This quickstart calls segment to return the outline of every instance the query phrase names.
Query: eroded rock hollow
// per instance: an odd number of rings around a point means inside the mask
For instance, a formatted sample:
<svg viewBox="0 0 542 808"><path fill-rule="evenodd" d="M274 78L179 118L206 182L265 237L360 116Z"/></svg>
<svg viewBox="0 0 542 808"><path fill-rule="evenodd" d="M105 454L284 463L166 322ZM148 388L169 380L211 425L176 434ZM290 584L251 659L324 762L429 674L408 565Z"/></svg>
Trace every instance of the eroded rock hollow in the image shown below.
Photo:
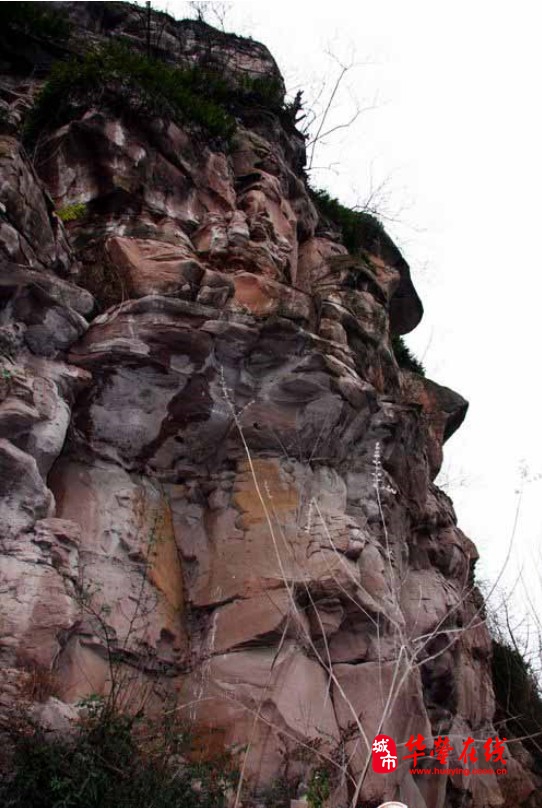
<svg viewBox="0 0 542 808"><path fill-rule="evenodd" d="M460 425L468 406L460 395L398 365L391 337L412 331L423 314L407 263L385 232L368 218L357 250L347 252L340 232L308 187L304 172L305 142L282 99L284 83L266 47L192 22L152 15L153 53L171 65L219 69L232 90L228 113L234 125L227 135L210 134L203 124L137 103L137 92L117 77L100 94L79 92L63 120L52 119L23 147L23 125L48 77L52 62L121 37L143 55L150 44L138 10L121 3L59 3L72 21L71 39L65 47L35 36L10 40L2 64L0 162L0 453L2 585L0 650L4 711L16 702L32 669L54 670L57 691L35 709L56 725L71 718L79 699L110 688L112 652L130 682L130 699L152 709L169 699L192 722L206 748L242 748L247 805L279 779L306 784L315 766L328 765L335 771L330 805L345 805L357 795L361 807L398 797L410 807L520 805L536 790L533 779L510 754L507 777L412 776L405 746L409 736L450 737L458 754L466 737L475 738L481 760L483 741L497 735L483 604L473 584L474 546L458 527L450 499L433 483L441 464L443 443ZM400 765L386 777L372 772L369 747L379 731L392 736L398 745ZM281 100L266 105L260 88L268 83Z"/></svg>

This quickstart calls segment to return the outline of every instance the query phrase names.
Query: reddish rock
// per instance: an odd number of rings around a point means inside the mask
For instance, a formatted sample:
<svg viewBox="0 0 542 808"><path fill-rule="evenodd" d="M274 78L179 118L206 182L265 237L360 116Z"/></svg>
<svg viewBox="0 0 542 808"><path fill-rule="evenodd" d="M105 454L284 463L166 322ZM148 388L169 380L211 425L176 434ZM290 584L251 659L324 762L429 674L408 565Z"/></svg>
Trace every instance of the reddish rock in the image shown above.
<svg viewBox="0 0 542 808"><path fill-rule="evenodd" d="M111 688L111 658L119 659L119 675L135 682L129 696L138 706L174 697L209 755L233 744L245 749L243 805L284 777L301 798L317 766L332 769L330 806L344 806L357 792L370 805L398 797L411 808L515 806L536 792L528 761L514 758L507 780L411 775L403 757L409 736L495 737L489 637L472 579L475 545L457 528L452 503L432 483L441 465L443 443L461 424L468 404L456 393L397 366L389 335L411 331L423 313L407 264L385 232L352 256L316 211L302 173L305 143L286 110L245 100L234 108L237 126L230 143L206 136L192 121L83 102L64 125L41 134L32 165L15 134L23 90L7 112L13 131L0 137L0 296L0 549L4 579L0 607L0 720L19 699L27 672L21 656L54 672L57 691L36 710L40 721L62 732L79 698ZM231 87L246 86L246 75L283 86L275 63L265 47L192 21L176 21L163 17L163 57L186 66L211 58ZM120 3L114 14L102 3L62 3L74 25L72 47L129 33L134 46L146 52L135 8ZM382 731L397 742L401 763L387 779L371 772L371 740ZM63 226L60 215L76 203L80 214Z"/></svg>

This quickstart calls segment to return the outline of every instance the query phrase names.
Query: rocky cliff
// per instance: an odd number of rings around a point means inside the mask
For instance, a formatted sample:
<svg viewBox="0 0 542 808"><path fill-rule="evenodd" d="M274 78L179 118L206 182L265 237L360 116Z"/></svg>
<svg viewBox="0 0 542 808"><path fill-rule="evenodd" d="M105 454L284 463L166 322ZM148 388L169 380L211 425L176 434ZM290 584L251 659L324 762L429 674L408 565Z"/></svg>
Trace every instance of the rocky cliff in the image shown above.
<svg viewBox="0 0 542 808"><path fill-rule="evenodd" d="M35 672L54 672L55 687L33 709L56 726L76 715L75 704L86 695L107 693L115 675L126 684L126 704L153 710L168 702L193 725L204 749L240 749L243 805L264 804L269 788L279 781L301 795L316 770L328 772L332 805L372 806L395 796L412 808L535 805L536 781L507 748L508 776L412 775L406 741L421 734L429 752L436 737L448 735L455 749L448 766L461 768L459 749L472 736L482 762L486 738L498 737L483 603L472 582L477 550L458 527L450 499L434 485L445 441L460 425L468 405L458 394L397 365L391 338L414 329L423 314L405 259L375 220L358 217L356 249L345 248L339 227L308 187L304 171L304 147L275 62L264 46L193 21L179 21L120 3L39 3L39 7L66 13L72 28L61 36L43 29L43 19L16 22L4 37L1 70L0 200L0 457L2 585L0 648L3 716L23 697ZM397 742L400 765L386 776L372 772L371 744L380 732ZM156 75L147 67L148 56L161 64ZM98 58L83 53L105 45Z"/></svg>

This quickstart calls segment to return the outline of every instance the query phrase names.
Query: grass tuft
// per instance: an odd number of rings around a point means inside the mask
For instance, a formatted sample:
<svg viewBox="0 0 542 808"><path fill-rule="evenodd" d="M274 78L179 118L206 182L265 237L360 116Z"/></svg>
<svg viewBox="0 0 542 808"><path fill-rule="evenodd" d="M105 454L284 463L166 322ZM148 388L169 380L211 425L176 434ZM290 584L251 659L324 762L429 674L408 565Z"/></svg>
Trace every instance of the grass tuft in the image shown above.
<svg viewBox="0 0 542 808"><path fill-rule="evenodd" d="M85 216L87 209L87 205L84 203L73 203L64 206L56 211L57 216L65 223L77 220Z"/></svg>
<svg viewBox="0 0 542 808"><path fill-rule="evenodd" d="M426 374L425 368L421 361L417 358L406 344L402 336L396 335L392 337L392 347L395 358L400 368L405 369L423 376L427 375Z"/></svg>

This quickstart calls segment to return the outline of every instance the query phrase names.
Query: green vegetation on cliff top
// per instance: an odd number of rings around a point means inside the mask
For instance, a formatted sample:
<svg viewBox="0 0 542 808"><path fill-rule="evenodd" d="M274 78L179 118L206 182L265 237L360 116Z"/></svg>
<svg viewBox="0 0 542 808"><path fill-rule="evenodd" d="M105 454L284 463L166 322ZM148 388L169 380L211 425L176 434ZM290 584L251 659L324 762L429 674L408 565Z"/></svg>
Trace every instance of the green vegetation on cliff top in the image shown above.
<svg viewBox="0 0 542 808"><path fill-rule="evenodd" d="M43 8L39 2L1 2L0 7L0 32L11 36L20 34L41 37L59 42L63 42L69 38L71 30L71 25L64 12Z"/></svg>
<svg viewBox="0 0 542 808"><path fill-rule="evenodd" d="M378 244L379 239L386 237L384 226L376 216L366 211L358 211L347 207L330 195L327 191L318 189L309 189L312 198L321 216L340 229L344 246L354 255L364 254ZM422 363L409 348L401 335L393 335L392 340L392 349L398 365L402 368L421 375L425 377L425 369Z"/></svg>
<svg viewBox="0 0 542 808"><path fill-rule="evenodd" d="M234 83L216 70L199 67L178 67L146 56L122 42L116 41L89 51L81 57L55 63L41 92L26 122L26 141L32 144L36 142L40 133L68 122L95 102L120 110L135 110L140 114L170 118L178 122L195 124L210 136L228 140L236 129L236 113L247 108L260 106L279 111L283 109L283 97L280 83L270 78L258 78L243 76Z"/></svg>

